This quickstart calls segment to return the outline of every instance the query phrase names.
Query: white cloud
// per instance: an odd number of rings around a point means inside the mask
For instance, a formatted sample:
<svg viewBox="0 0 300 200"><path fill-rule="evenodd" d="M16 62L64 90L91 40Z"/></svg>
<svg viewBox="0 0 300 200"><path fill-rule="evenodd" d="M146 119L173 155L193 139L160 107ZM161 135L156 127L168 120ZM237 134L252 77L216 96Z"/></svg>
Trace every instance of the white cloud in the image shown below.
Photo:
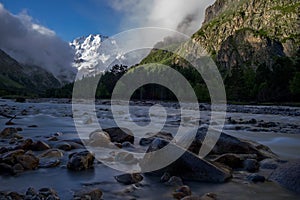
<svg viewBox="0 0 300 200"><path fill-rule="evenodd" d="M125 14L124 20L121 28L136 27L150 27L148 26L156 27L167 28L179 31L186 34L190 35L197 31L200 27L202 22L204 19L205 9L216 0L111 0L111 6L116 10Z"/></svg>
<svg viewBox="0 0 300 200"><path fill-rule="evenodd" d="M43 26L33 22L32 18L25 12L15 15L6 10L0 2L0 48L21 63L29 65L36 65L41 67L54 74L59 79L64 81L73 77L74 73L74 69L71 64L73 60L74 52L67 42L62 41L55 33L55 32Z"/></svg>

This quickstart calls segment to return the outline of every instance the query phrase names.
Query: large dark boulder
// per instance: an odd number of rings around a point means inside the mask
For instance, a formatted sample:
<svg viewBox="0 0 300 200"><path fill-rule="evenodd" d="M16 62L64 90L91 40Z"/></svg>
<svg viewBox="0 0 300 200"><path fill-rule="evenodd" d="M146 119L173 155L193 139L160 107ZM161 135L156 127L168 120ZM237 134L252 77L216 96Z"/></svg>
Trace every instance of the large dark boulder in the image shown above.
<svg viewBox="0 0 300 200"><path fill-rule="evenodd" d="M231 172L224 168L216 165L212 162L207 161L188 151L185 151L177 160L163 168L158 170L152 173L160 176L167 172L174 176L178 176L183 178L185 180L190 180L206 182L224 182L230 178L231 178ZM160 157L162 159L175 155L183 150L173 144L169 143L169 142L159 138L156 138L150 145L144 158L140 165L142 170L147 171L160 163L154 163L152 158L156 158ZM158 151L167 145L171 145L170 151ZM164 160L159 160L158 158L157 162L161 161L164 162Z"/></svg>
<svg viewBox="0 0 300 200"><path fill-rule="evenodd" d="M130 130L125 128L114 127L112 128L103 129L103 131L109 134L111 141L111 142L122 143L127 141L133 144L134 142L134 138L133 134Z"/></svg>
<svg viewBox="0 0 300 200"><path fill-rule="evenodd" d="M275 169L273 173L270 175L269 179L278 183L282 186L286 188L295 192L300 193L300 160L294 160L281 165Z"/></svg>
<svg viewBox="0 0 300 200"><path fill-rule="evenodd" d="M93 154L88 151L84 151L80 152L74 153L69 156L69 160L67 166L68 169L75 171L80 171L85 170L91 168L93 168L94 164L94 162L95 158Z"/></svg>

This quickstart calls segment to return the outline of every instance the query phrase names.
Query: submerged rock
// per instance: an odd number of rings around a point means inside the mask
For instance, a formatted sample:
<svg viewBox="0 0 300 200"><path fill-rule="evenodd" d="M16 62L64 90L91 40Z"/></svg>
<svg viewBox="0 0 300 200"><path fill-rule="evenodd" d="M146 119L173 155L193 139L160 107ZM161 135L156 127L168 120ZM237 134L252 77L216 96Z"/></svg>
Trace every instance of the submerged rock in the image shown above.
<svg viewBox="0 0 300 200"><path fill-rule="evenodd" d="M133 144L134 142L134 138L133 134L130 130L125 128L113 127L114 128L103 129L103 131L108 133L110 137L112 143L113 142L119 143L123 144L122 143L127 141Z"/></svg>
<svg viewBox="0 0 300 200"><path fill-rule="evenodd" d="M175 190L176 191L172 193L173 198L180 200L181 199L187 196L191 196L192 193L190 187L186 185L182 185L184 186L181 186Z"/></svg>
<svg viewBox="0 0 300 200"><path fill-rule="evenodd" d="M106 147L110 145L111 144L111 140L110 136L107 132L99 130L97 130L93 132L89 135L89 138L90 140L88 144L89 146L100 147Z"/></svg>
<svg viewBox="0 0 300 200"><path fill-rule="evenodd" d="M270 176L269 179L278 183L282 186L286 188L295 192L300 193L300 160L294 160L281 165L282 166L277 167L274 171Z"/></svg>
<svg viewBox="0 0 300 200"><path fill-rule="evenodd" d="M119 175L114 177L118 182L126 185L135 184L141 182L143 180L143 176L142 175L138 173L133 173L135 174L125 174Z"/></svg>
<svg viewBox="0 0 300 200"><path fill-rule="evenodd" d="M146 134L146 136L149 136L145 138L141 138L139 144L142 146L146 146L151 144L156 138L160 138L166 140L166 141L170 141L173 140L173 135L171 133L165 132L159 132L155 134L151 133Z"/></svg>
<svg viewBox="0 0 300 200"><path fill-rule="evenodd" d="M103 194L103 192L99 189L87 189L85 190L76 192L74 195L74 200L100 200Z"/></svg>
<svg viewBox="0 0 300 200"><path fill-rule="evenodd" d="M12 127L7 127L9 128L6 128L3 130L2 131L0 134L0 138L3 139L11 139L13 138L20 139L24 138L20 135L19 136L17 129Z"/></svg>
<svg viewBox="0 0 300 200"><path fill-rule="evenodd" d="M95 158L93 154L88 151L81 151L83 152L74 153L69 156L69 160L67 166L68 169L76 171L80 171L85 170L91 168L93 168L94 164L94 162Z"/></svg>
<svg viewBox="0 0 300 200"><path fill-rule="evenodd" d="M31 150L36 151L42 151L47 150L52 148L46 143L42 141L38 141L34 143L31 145Z"/></svg>
<svg viewBox="0 0 300 200"><path fill-rule="evenodd" d="M261 175L257 174L249 174L251 175L247 176L247 180L248 180L255 183L260 182L264 182L265 181L265 177Z"/></svg>

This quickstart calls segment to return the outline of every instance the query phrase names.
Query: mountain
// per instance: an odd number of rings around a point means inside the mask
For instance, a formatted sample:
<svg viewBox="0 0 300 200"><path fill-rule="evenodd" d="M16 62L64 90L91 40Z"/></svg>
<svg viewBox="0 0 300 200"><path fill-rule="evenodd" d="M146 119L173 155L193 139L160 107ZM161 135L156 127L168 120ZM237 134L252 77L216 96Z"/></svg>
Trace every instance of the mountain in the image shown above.
<svg viewBox="0 0 300 200"><path fill-rule="evenodd" d="M46 90L50 88L57 88L61 86L60 81L55 78L51 73L37 66L22 65L3 51L0 48L0 95L29 95L42 94Z"/></svg>
<svg viewBox="0 0 300 200"><path fill-rule="evenodd" d="M120 50L120 46L124 46L125 42L122 37L118 38L111 38L98 34L91 34L91 35L79 37L68 44L75 50L75 56L73 66L78 69L78 73L77 77L79 78L93 76L105 71L115 65L122 65L131 66L136 64L140 62L150 51L145 49L133 52L128 53L121 49Z"/></svg>
<svg viewBox="0 0 300 200"><path fill-rule="evenodd" d="M175 52L188 55L192 54L200 56L203 52L203 48L208 52L215 61L222 74L226 89L228 99L235 101L285 101L300 100L300 91L295 89L299 85L300 75L300 66L299 62L300 48L300 2L297 0L216 0L214 4L210 6L206 9L205 18L201 28L191 37L191 41L177 45L172 47ZM153 49L149 55L142 60L141 64L156 62L178 67L185 67L190 65L175 54L158 49ZM205 84L201 80L193 83L195 88L206 88ZM195 76L189 73L190 77ZM200 89L206 93L204 89Z"/></svg>

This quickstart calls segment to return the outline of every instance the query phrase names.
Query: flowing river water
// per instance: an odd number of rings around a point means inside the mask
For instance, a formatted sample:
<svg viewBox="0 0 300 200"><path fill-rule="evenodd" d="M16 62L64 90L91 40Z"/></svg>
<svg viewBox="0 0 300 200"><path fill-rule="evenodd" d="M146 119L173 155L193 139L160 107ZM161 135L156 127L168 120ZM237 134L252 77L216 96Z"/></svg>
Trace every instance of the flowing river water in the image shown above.
<svg viewBox="0 0 300 200"><path fill-rule="evenodd" d="M56 190L62 199L72 199L74 191L80 190L86 187L99 187L104 193L103 199L172 199L172 193L175 189L170 186L166 186L159 182L159 177L146 176L142 182L138 185L124 186L117 182L113 177L123 173L97 162L94 169L81 172L73 172L68 170L64 164L58 167L49 169L40 169L33 171L28 171L16 176L0 176L0 191L16 191L24 193L28 187L40 188L47 187L51 187ZM282 159L287 160L300 159L300 107L256 106L238 106L230 105L226 117L241 123L226 123L224 127L224 132L233 136L258 142L267 146ZM29 101L25 103L19 103L9 100L0 100L0 111L13 116L15 113L18 117L14 120L15 126L23 128L22 135L36 140L44 138L58 132L62 133L60 139L69 139L78 138L72 115L72 110L70 102L61 100L41 100ZM214 184L194 182L184 182L191 187L193 194L197 194L201 195L210 192L217 194L219 199L260 199L262 200L299 199L299 195L293 193L272 182L254 184L236 178L231 181L221 184ZM148 104L144 102L131 109L131 116L123 116L121 112L117 117L121 118L125 122L131 123L133 120L138 124L148 123L149 119L149 107L154 103L148 102L149 106L144 106ZM107 127L116 126L110 111L110 105L104 102L100 102L96 107L97 115L100 122L103 126ZM171 129L174 125L174 131L179 120L176 112L168 117L166 124ZM209 119L209 115L207 109L202 109L201 117L203 122L207 123ZM7 118L0 116L0 130L4 129ZM261 126L241 122L253 119L262 124ZM159 116L152 116L151 119L156 123L164 123ZM176 105L173 103L163 103L163 105L176 110ZM272 122L273 124L269 127L263 126L263 122L266 123ZM9 145L0 141L0 147ZM65 157L63 163L67 162L67 155ZM36 125L36 127L28 127L31 125Z"/></svg>

